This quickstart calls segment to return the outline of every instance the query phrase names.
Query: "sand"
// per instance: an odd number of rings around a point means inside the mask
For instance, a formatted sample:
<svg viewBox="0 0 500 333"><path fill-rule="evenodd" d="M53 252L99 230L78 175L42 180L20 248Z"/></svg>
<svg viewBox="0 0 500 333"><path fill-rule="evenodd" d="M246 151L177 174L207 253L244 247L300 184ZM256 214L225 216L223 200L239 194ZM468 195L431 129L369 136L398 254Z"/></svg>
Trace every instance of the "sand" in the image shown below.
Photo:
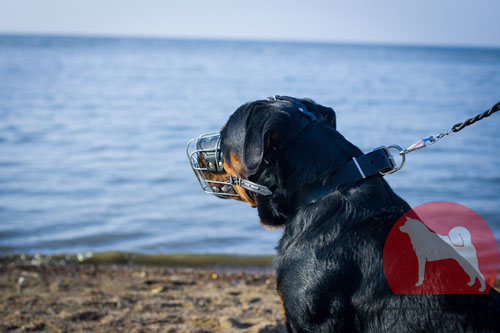
<svg viewBox="0 0 500 333"><path fill-rule="evenodd" d="M82 264L44 265L11 264L0 265L0 332L7 332L149 332L285 332L282 308L275 290L275 277L271 272L232 272L210 269L168 268L126 265L96 265Z"/></svg>
<svg viewBox="0 0 500 333"><path fill-rule="evenodd" d="M74 260L43 260L33 259L23 260L4 258L0 262L0 332L198 332L285 332L283 311L275 289L275 279L270 267L236 268L176 268L129 264L98 264L80 263ZM500 280L496 281L495 288L499 290Z"/></svg>

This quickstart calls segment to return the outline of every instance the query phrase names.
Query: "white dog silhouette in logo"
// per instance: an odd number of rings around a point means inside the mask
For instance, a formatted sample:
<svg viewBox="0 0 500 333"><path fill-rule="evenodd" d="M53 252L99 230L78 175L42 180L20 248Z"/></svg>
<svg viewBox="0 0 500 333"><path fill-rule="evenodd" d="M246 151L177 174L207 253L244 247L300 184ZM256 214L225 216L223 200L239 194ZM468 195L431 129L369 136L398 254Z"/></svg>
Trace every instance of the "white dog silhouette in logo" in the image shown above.
<svg viewBox="0 0 500 333"><path fill-rule="evenodd" d="M472 286L477 278L481 285L478 291L483 292L485 289L485 280L479 269L476 250L471 241L471 234L465 227L459 226L452 228L446 237L430 231L421 221L415 219L407 218L405 224L400 227L400 231L409 235L411 243L418 259L418 279L416 286L421 286L424 280L426 262L436 261L446 259L455 259L465 272L470 278L469 286Z"/></svg>

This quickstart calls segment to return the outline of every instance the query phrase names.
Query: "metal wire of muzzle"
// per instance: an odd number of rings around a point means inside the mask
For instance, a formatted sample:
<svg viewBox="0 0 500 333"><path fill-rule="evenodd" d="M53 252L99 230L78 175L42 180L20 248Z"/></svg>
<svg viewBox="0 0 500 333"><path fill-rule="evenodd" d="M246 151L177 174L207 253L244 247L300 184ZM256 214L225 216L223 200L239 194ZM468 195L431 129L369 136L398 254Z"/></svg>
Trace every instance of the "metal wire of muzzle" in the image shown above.
<svg viewBox="0 0 500 333"><path fill-rule="evenodd" d="M221 197L240 197L235 186L239 186L247 190L263 196L268 196L273 193L267 187L242 178L238 176L233 176L227 175L227 181L217 181L208 179L206 174L224 174L225 172L223 167L224 163L221 147L221 141L220 132L211 132L202 135L189 141L186 147L186 153L193 171L203 191L203 192Z"/></svg>
<svg viewBox="0 0 500 333"><path fill-rule="evenodd" d="M234 187L234 183L232 177L228 177L228 182L211 180L207 178L205 173L219 173L223 172L223 159L220 147L221 141L220 136L220 132L212 132L203 134L196 138L191 139L186 146L186 153L193 171L204 193L220 196L239 197ZM225 186L230 186L234 193L214 190Z"/></svg>

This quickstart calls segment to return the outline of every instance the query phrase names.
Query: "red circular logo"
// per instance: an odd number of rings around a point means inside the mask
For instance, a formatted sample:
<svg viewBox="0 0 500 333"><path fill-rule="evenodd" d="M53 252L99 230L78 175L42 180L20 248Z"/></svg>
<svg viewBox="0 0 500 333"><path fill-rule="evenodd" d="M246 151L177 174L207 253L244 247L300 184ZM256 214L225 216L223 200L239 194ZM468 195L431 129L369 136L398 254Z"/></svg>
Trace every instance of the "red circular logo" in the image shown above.
<svg viewBox="0 0 500 333"><path fill-rule="evenodd" d="M477 294L488 293L496 278L499 264L499 253L495 237L486 222L476 213L467 207L453 202L440 201L422 204L412 209L399 218L389 233L385 243L383 257L383 266L387 281L393 292L397 294Z"/></svg>

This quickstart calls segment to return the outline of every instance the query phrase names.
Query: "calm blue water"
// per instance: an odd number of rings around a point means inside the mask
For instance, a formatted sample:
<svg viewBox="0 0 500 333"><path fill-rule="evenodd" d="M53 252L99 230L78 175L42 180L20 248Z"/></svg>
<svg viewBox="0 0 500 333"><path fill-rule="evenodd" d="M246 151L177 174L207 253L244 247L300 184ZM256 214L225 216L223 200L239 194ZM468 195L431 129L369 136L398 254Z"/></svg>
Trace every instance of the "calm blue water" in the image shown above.
<svg viewBox="0 0 500 333"><path fill-rule="evenodd" d="M148 253L205 253L272 254L282 231L266 231L260 227L257 211L242 203L218 199L202 193L187 162L184 151L187 140L207 131L220 129L232 112L242 103L276 94L309 97L336 110L339 131L365 151L392 143L407 146L423 137L441 132L456 123L485 110L500 99L500 50L336 45L290 43L12 36L0 36L0 254L16 252L43 253L120 250ZM454 201L472 208L482 216L500 239L500 113L446 138L434 146L411 154L403 171L386 177L398 193L413 205L436 200Z"/></svg>

